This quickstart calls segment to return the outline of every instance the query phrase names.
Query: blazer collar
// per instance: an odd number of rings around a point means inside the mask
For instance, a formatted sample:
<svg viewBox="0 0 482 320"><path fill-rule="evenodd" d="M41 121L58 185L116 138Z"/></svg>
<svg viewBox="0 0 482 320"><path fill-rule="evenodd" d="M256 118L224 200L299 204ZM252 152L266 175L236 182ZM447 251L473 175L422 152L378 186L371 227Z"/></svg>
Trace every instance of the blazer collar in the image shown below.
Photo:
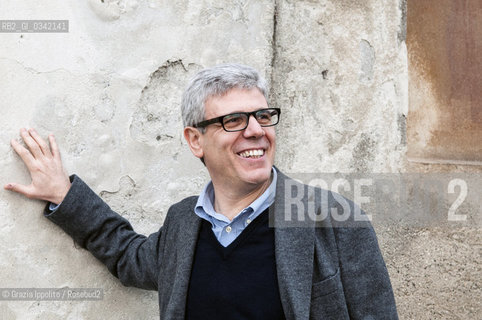
<svg viewBox="0 0 482 320"><path fill-rule="evenodd" d="M177 261L176 272L173 276L172 280L174 284L165 314L165 319L185 319L185 311L190 278L197 240L200 232L201 220L193 211L196 203L197 197L193 197L187 207L192 209L190 213L182 215L184 216L179 221L177 243L174 244L176 249Z"/></svg>

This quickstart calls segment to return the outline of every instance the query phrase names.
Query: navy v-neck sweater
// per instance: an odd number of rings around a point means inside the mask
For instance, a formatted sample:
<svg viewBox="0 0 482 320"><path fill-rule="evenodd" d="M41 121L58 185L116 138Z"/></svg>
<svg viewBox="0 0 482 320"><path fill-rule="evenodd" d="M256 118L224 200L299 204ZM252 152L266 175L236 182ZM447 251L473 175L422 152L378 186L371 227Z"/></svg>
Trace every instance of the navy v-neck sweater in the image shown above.
<svg viewBox="0 0 482 320"><path fill-rule="evenodd" d="M206 320L227 319L256 319L271 320L285 319L280 298L276 270L274 244L274 229L268 226L268 208L244 229L242 233L227 247L223 247L218 241L212 231L210 222L202 220L200 234L197 242L189 286L186 309L186 319L190 320L199 319Z"/></svg>

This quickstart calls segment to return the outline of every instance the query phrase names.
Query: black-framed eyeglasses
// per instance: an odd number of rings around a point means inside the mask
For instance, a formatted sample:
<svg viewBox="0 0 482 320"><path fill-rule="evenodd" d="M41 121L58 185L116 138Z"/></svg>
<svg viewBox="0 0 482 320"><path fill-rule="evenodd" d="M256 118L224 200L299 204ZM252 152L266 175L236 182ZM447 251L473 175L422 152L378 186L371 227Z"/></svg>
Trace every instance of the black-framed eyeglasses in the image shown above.
<svg viewBox="0 0 482 320"><path fill-rule="evenodd" d="M241 131L245 129L248 125L250 116L253 116L261 127L269 127L278 124L280 116L281 110L278 108L267 108L249 112L238 112L225 115L215 118L203 121L193 126L197 128L202 128L214 123L221 123L224 130L228 132L232 132Z"/></svg>

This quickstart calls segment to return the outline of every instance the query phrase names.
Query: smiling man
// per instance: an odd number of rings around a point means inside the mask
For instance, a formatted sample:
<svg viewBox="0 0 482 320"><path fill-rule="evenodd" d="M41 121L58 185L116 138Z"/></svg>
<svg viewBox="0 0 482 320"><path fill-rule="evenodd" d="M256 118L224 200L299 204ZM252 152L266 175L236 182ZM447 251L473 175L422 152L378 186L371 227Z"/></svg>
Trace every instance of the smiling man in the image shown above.
<svg viewBox="0 0 482 320"><path fill-rule="evenodd" d="M284 224L287 214L285 185L290 179L273 167L276 147L275 127L280 119L280 109L268 106L266 83L252 67L235 64L225 64L201 71L192 79L183 96L182 105L185 138L193 154L205 164L211 179L199 195L187 198L171 207L160 230L147 237L134 232L129 222L114 212L76 175L68 177L63 171L59 152L53 136L49 136L50 146L33 130L20 130L29 151L13 139L12 145L29 169L32 179L28 187L9 182L5 188L33 198L49 201L44 214L71 235L77 243L92 252L124 285L159 291L160 319L397 319L396 308L388 275L372 227L367 223L356 227L334 226L328 217L321 225L306 219L295 225ZM330 192L325 206L333 209L340 208ZM320 206L319 200L315 206L303 206L317 211ZM307 218L313 216L311 212L305 212Z"/></svg>

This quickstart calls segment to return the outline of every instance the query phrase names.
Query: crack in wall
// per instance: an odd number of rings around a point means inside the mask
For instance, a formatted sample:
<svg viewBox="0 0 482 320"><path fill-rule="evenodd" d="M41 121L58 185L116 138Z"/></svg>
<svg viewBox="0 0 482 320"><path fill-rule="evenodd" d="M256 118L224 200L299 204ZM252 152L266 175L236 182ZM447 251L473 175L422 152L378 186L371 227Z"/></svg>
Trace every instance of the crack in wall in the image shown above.
<svg viewBox="0 0 482 320"><path fill-rule="evenodd" d="M407 0L399 0L399 8L401 12L399 31L397 35L399 42L399 44L406 41L407 27Z"/></svg>
<svg viewBox="0 0 482 320"><path fill-rule="evenodd" d="M272 51L271 56L271 60L270 65L271 69L270 78L270 89L271 93L274 86L275 76L274 77L275 70L275 66L277 62L278 55L277 48L277 35L278 13L278 9L279 5L277 0L274 0L273 21L272 35L271 46Z"/></svg>
<svg viewBox="0 0 482 320"><path fill-rule="evenodd" d="M15 59L8 58L4 57L0 57L0 60L4 60L5 61L14 63L20 66L26 71L32 74L38 75L45 74L49 74L59 72L64 72L70 75L78 75L64 68L58 68L50 70L44 71L40 71L35 69L35 68L27 66L21 62Z"/></svg>

